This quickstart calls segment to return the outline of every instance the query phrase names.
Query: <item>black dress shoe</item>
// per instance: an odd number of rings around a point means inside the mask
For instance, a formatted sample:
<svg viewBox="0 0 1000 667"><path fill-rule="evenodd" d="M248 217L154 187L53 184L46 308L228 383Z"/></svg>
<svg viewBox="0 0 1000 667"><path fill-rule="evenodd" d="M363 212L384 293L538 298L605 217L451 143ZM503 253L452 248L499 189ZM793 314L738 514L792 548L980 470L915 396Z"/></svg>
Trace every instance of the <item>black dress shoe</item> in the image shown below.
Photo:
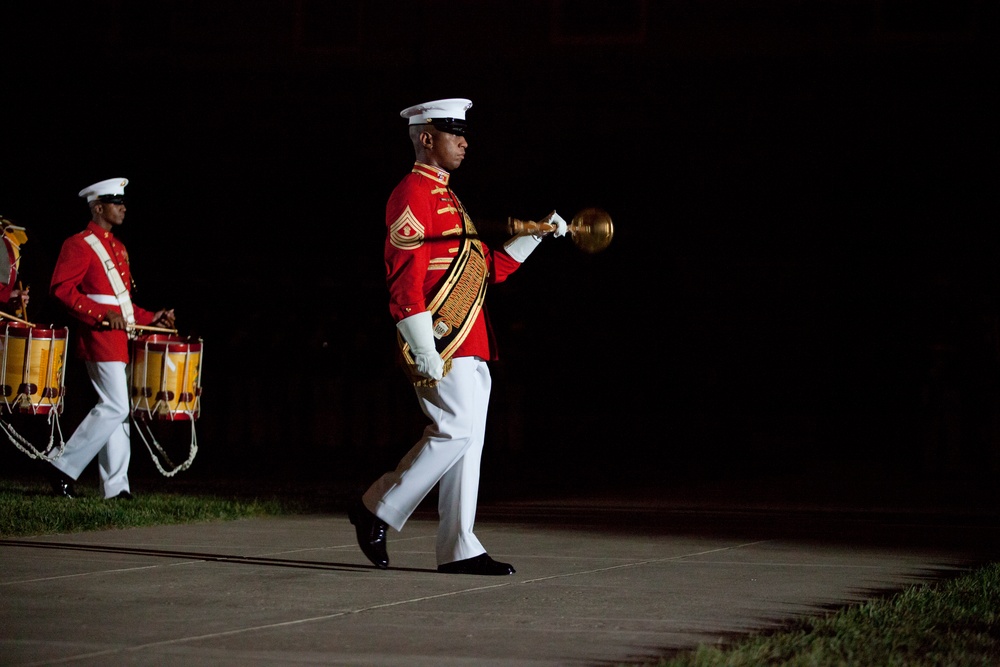
<svg viewBox="0 0 1000 667"><path fill-rule="evenodd" d="M120 493L112 497L112 499L123 500L132 500L133 498L132 494L127 490L122 490Z"/></svg>
<svg viewBox="0 0 1000 667"><path fill-rule="evenodd" d="M515 574L515 569L511 564L495 561L488 554L484 553L475 557L443 564L438 566L438 573L457 574L490 575L497 576Z"/></svg>
<svg viewBox="0 0 1000 667"><path fill-rule="evenodd" d="M74 498L76 495L73 485L74 480L53 465L49 465L48 474L49 480L55 495L67 498Z"/></svg>
<svg viewBox="0 0 1000 667"><path fill-rule="evenodd" d="M351 507L348 514L350 521L356 528L357 542L365 555L377 568L384 569L388 568L388 557L386 547L386 534L387 524L367 509L359 500L355 505Z"/></svg>

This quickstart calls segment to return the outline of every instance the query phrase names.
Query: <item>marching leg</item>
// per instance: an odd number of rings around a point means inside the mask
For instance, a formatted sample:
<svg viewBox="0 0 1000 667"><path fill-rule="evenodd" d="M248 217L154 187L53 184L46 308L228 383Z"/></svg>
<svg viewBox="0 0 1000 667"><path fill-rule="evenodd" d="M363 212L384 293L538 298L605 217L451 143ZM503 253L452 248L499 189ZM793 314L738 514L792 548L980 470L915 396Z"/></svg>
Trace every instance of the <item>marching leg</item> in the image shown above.
<svg viewBox="0 0 1000 667"><path fill-rule="evenodd" d="M470 359L476 364L472 380L463 389L468 395L471 407L468 412L472 417L469 434L471 443L462 456L440 479L438 508L440 517L436 548L437 564L441 564L468 559L485 553L485 549L473 532L477 508L481 457L484 444L487 410L491 387L491 376L486 362Z"/></svg>
<svg viewBox="0 0 1000 667"><path fill-rule="evenodd" d="M75 481L88 464L100 454L102 487L105 497L112 497L124 490L128 490L127 469L130 452L128 433L122 425L129 417L129 403L127 393L127 381L123 380L126 366L125 362L86 362L87 371L98 397L98 402L81 422L67 442L63 455L51 464ZM113 495L108 495L109 490L114 490Z"/></svg>

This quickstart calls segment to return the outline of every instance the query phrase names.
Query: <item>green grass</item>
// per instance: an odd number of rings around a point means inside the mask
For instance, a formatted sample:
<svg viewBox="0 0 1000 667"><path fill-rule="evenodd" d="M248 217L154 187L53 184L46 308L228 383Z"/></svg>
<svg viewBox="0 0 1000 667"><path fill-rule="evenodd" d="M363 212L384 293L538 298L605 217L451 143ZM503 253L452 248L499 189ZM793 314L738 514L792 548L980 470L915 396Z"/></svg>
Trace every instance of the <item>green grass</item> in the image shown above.
<svg viewBox="0 0 1000 667"><path fill-rule="evenodd" d="M77 483L78 497L71 500L53 496L46 483L0 480L0 537L24 536L209 521L225 521L247 518L304 513L310 510L306 499L272 493L257 495L193 493L183 490L143 492L130 501L103 499L97 488Z"/></svg>
<svg viewBox="0 0 1000 667"><path fill-rule="evenodd" d="M785 666L794 667L855 666L991 666L1000 664L1000 564L991 564L953 579L913 586L891 597L876 599L824 616L794 621L778 632L752 634L728 646L704 646L647 664L659 667L726 667ZM77 484L80 496L73 500L53 497L46 483L0 480L0 538L194 522L223 521L324 511L339 506L336 499L301 496L286 488L263 491L258 483L244 489L212 487L214 492L175 483L158 491L155 485L131 501L103 500L95 487Z"/></svg>
<svg viewBox="0 0 1000 667"><path fill-rule="evenodd" d="M993 563L952 580L913 586L892 597L874 600L844 609L827 617L804 619L778 632L750 636L727 648L705 646L653 664L659 667L749 667L763 665L799 667L855 665L915 667L951 665L964 667L1000 665L1000 564Z"/></svg>

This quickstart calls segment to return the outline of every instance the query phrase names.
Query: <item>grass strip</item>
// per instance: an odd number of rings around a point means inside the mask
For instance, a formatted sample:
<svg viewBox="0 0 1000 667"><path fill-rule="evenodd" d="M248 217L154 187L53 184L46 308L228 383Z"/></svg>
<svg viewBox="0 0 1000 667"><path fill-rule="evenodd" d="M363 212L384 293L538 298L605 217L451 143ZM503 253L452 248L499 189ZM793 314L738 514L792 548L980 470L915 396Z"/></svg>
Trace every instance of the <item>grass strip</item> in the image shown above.
<svg viewBox="0 0 1000 667"><path fill-rule="evenodd" d="M305 513L309 508L303 499L276 495L262 496L216 495L203 493L151 492L138 495L132 500L105 500L95 488L77 483L78 496L74 500L53 496L46 484L0 479L0 537L15 537L48 534L71 533L98 530L213 521L226 521L249 518Z"/></svg>
<svg viewBox="0 0 1000 667"><path fill-rule="evenodd" d="M859 665L894 667L937 667L951 665L993 667L1000 663L1000 564L992 563L951 580L914 585L893 596L848 607L828 616L808 618L793 622L779 631L751 635L730 646L703 646L650 664L660 667L748 667L771 666L804 667L835 667Z"/></svg>

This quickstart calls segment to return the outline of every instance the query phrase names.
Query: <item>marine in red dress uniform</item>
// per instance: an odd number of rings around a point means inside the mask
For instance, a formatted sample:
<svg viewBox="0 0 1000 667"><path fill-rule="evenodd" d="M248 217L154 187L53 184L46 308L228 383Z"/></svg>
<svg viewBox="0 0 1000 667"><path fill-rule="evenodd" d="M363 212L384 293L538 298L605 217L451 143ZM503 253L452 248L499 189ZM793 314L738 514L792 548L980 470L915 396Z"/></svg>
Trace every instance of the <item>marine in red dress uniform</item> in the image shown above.
<svg viewBox="0 0 1000 667"><path fill-rule="evenodd" d="M4 311L13 314L22 304L26 305L28 300L28 289L21 290L17 284L20 255L20 246L28 240L25 229L0 216L0 228L2 228L2 247L0 247L0 306Z"/></svg>
<svg viewBox="0 0 1000 667"><path fill-rule="evenodd" d="M384 474L371 485L349 512L363 554L379 568L387 568L386 529L390 526L399 532L422 500L437 484L439 522L436 546L438 572L450 574L507 575L515 573L512 565L492 560L473 532L477 505L480 469L491 383L488 361L496 359L496 348L484 307L478 310L467 335L446 364L434 339L442 338L427 304L436 302L438 289L461 251L466 231L461 203L449 187L450 171L458 167L466 154L465 113L472 103L465 99L445 99L410 107L400 113L409 120L409 130L417 158L413 167L392 192L386 206L387 233L384 253L390 312L415 362L416 374L426 379L413 382L420 409L430 421L422 436L392 471ZM488 284L502 283L541 242L541 237L517 236L495 252L481 242ZM553 213L560 235L565 235L566 223ZM483 273L475 273L477 284Z"/></svg>
<svg viewBox="0 0 1000 667"><path fill-rule="evenodd" d="M149 311L133 304L130 297L132 285L128 253L123 243L114 236L112 228L123 223L125 215L124 189L129 181L119 178L98 182L80 191L79 196L87 198L92 217L85 230L66 239L61 248L50 283L50 292L80 323L73 332L75 351L84 363L99 400L77 427L67 442L61 456L53 461L50 480L56 494L70 497L76 495L72 485L91 461L97 458L102 492L105 498L131 499L128 469L130 458L130 402L128 389L129 327L134 324L173 327L174 315L172 310ZM108 255L109 267L87 240L93 236Z"/></svg>

